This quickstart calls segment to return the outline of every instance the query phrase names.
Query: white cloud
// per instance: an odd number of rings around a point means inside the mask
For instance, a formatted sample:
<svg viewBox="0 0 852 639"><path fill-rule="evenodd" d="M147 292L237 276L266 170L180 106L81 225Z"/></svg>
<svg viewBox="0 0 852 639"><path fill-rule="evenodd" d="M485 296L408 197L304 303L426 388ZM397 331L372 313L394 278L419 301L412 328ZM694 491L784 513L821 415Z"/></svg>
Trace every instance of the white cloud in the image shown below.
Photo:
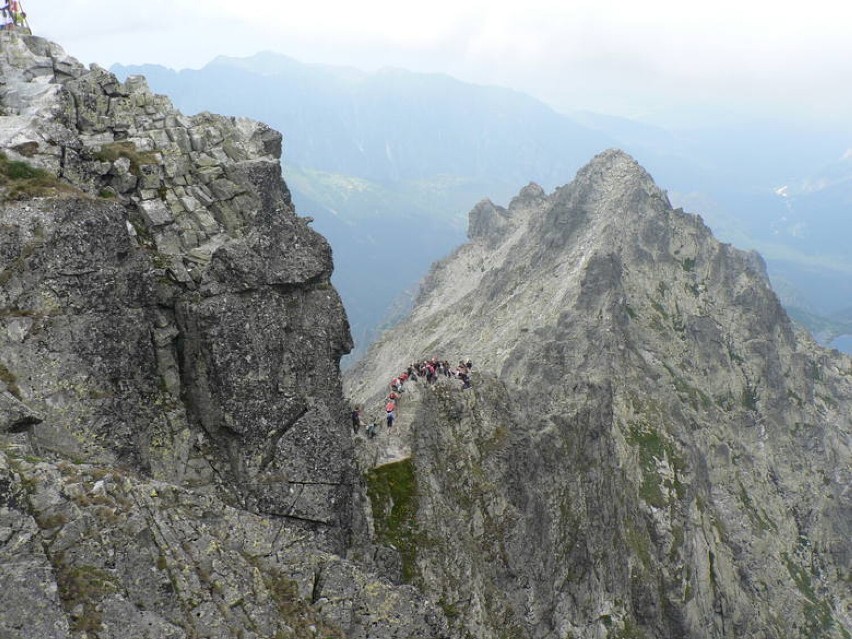
<svg viewBox="0 0 852 639"><path fill-rule="evenodd" d="M399 66L425 71L444 71L469 80L514 86L544 96L566 108L572 106L627 111L690 100L758 102L815 114L848 113L852 107L852 40L849 36L852 6L831 0L816 0L806 3L723 0L701 3L666 0L530 0L512 3L477 0L434 0L425 4L386 0L313 0L297 3L266 0L148 0L24 0L35 31L57 41L79 59L103 64L155 62L179 68L200 66L217 55L249 55L262 49L275 50L301 59L366 67Z"/></svg>

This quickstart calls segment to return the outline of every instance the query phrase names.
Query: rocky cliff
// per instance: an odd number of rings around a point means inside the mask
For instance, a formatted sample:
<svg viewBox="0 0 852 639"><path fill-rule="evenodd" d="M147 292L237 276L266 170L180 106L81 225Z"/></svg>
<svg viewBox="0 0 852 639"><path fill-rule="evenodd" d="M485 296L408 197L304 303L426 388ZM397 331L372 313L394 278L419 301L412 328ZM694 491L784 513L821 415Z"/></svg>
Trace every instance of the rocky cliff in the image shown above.
<svg viewBox="0 0 852 639"><path fill-rule="evenodd" d="M85 67L44 39L3 32L0 36L0 571L0 637L429 637L443 634L444 616L409 587L397 587L342 559L361 536L359 483L340 384L339 359L351 346L345 313L330 280L331 248L294 210L280 171L281 135L256 122L207 114L185 117L137 77L121 83L103 69Z"/></svg>
<svg viewBox="0 0 852 639"><path fill-rule="evenodd" d="M760 257L717 242L699 217L672 209L665 194L630 156L608 150L582 169L572 183L549 194L532 184L505 208L483 201L470 214L469 242L431 270L411 315L386 334L347 376L347 393L373 411L389 380L411 362L431 357L474 360L473 390L461 391L459 382L409 383L400 400L398 429L359 442L359 457L367 467L376 536L398 549L405 576L441 604L455 632L470 637L588 638L689 637L849 637L852 630L849 589L852 528L850 433L852 429L852 359L823 349L795 330L769 286Z"/></svg>
<svg viewBox="0 0 852 639"><path fill-rule="evenodd" d="M613 150L595 158L571 184L550 194L530 184L505 208L484 201L471 213L470 242L432 269L412 315L383 338L348 380L348 394L376 414L388 380L411 361L427 356L474 359L474 387L464 392L452 381L408 383L395 431L351 438L337 362L351 345L345 315L330 281L331 249L294 210L279 170L281 135L256 122L204 114L185 117L136 77L121 83L99 67L86 68L44 39L3 32L0 36L0 587L0 637L276 637L428 638L848 637L850 632L850 431L852 362L796 333L768 285L760 258L717 243L699 218L675 211L649 176L629 157Z"/></svg>

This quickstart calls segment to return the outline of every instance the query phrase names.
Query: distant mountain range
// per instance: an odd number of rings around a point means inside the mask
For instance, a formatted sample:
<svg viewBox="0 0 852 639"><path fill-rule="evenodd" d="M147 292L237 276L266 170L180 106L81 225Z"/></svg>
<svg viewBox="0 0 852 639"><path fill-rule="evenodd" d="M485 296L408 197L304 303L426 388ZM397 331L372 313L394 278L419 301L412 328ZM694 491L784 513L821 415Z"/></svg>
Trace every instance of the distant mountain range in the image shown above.
<svg viewBox="0 0 852 639"><path fill-rule="evenodd" d="M379 182L433 179L437 175L463 176L493 182L524 183L534 178L552 187L569 177L595 152L616 142L604 133L574 122L527 95L511 90L467 84L447 76L416 74L390 68L371 75L351 69L301 64L284 56L266 53L246 59L218 58L200 70L172 71L162 67L114 67L120 77L139 72L147 77L153 89L168 93L180 108L191 112L210 110L253 117L282 128L285 138L285 162Z"/></svg>
<svg viewBox="0 0 852 639"><path fill-rule="evenodd" d="M329 238L335 253L335 281L346 303L358 353L375 337L377 329L406 307L428 265L463 242L465 214L483 197L503 204L530 180L550 189L569 180L592 155L608 147L620 147L631 153L661 182L672 187L669 196L675 204L702 215L720 238L745 248L756 248L765 256L773 282L793 314L820 334L828 316L848 307L852 298L852 253L842 245L852 234L850 162L844 154L852 142L836 132L803 129L783 123L744 121L713 113L679 114L679 127L669 129L636 121L590 113L560 114L532 97L507 89L470 85L449 77L388 69L371 74L349 68L305 64L279 54L262 53L249 58L217 58L202 69L177 71L154 65L112 67L119 77L143 73L154 91L167 94L186 114L205 110L260 119L284 133L284 172L299 213L315 217L314 227Z"/></svg>

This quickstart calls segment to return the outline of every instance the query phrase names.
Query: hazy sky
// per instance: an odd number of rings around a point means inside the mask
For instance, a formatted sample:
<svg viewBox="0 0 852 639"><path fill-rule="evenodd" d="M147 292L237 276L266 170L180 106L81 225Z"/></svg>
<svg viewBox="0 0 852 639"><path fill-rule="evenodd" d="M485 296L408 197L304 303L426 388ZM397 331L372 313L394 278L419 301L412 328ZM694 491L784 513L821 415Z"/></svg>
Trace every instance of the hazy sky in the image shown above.
<svg viewBox="0 0 852 639"><path fill-rule="evenodd" d="M424 2L373 0L276 0L22 0L35 33L53 39L84 63L158 63L175 68L200 67L217 55L246 56L262 50L277 51L306 62L346 64L369 70L387 66L446 73L469 81L513 87L542 98L560 110L588 109L628 116L643 115L684 105L720 103L765 111L850 120L852 100L852 4L840 0L780 1L744 0L675 1L569 0L431 0Z"/></svg>

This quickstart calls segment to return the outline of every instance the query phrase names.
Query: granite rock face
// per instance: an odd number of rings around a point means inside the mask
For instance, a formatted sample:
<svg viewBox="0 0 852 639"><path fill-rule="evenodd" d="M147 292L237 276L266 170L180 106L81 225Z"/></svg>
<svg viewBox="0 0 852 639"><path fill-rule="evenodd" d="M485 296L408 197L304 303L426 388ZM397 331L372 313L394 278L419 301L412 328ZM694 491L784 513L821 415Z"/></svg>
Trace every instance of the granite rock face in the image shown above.
<svg viewBox="0 0 852 639"><path fill-rule="evenodd" d="M409 580L442 605L455 631L469 637L849 637L852 627L850 616L852 373L851 358L823 349L793 327L770 287L760 257L717 242L699 217L672 209L665 194L632 158L616 150L595 157L572 182L549 195L530 185L505 208L482 202L471 214L470 242L433 267L410 316L386 334L347 376L347 394L371 408L390 378L412 361L434 356L474 361L473 390L461 391L459 382L411 383L400 400L398 432L359 442L359 459L381 464L370 470L373 526L379 540L396 546ZM382 477L409 471L411 526L397 528L380 492Z"/></svg>
<svg viewBox="0 0 852 639"><path fill-rule="evenodd" d="M5 636L42 638L79 637L146 637L150 639L204 637L334 638L353 637L446 637L444 617L411 587L395 587L335 555L318 550L315 539L285 522L224 505L221 499L161 482L145 480L117 469L69 462L54 463L24 459L4 453L0 457L0 572L5 587L0 591L0 631Z"/></svg>
<svg viewBox="0 0 852 639"><path fill-rule="evenodd" d="M360 490L339 373L339 359L352 345L339 296L329 283L332 267L330 246L295 213L280 171L281 135L260 123L204 113L189 117L177 112L166 97L151 94L141 77L121 83L101 68L85 68L47 40L0 32L0 487L0 637L440 637L446 630L442 613L410 587L397 587L342 558L360 535Z"/></svg>
<svg viewBox="0 0 852 639"><path fill-rule="evenodd" d="M166 98L150 94L140 78L120 85L110 73L78 66L55 46L38 38L4 37L1 145L8 158L41 167L80 190L57 199L6 201L1 209L3 269L3 365L15 380L18 399L42 417L31 438L35 448L140 469L161 480L230 492L235 502L255 510L296 518L347 534L346 506L353 479L336 361L351 345L340 299L328 283L332 268L330 247L295 214L280 175L281 136L261 124L205 114L187 118L174 110Z"/></svg>

